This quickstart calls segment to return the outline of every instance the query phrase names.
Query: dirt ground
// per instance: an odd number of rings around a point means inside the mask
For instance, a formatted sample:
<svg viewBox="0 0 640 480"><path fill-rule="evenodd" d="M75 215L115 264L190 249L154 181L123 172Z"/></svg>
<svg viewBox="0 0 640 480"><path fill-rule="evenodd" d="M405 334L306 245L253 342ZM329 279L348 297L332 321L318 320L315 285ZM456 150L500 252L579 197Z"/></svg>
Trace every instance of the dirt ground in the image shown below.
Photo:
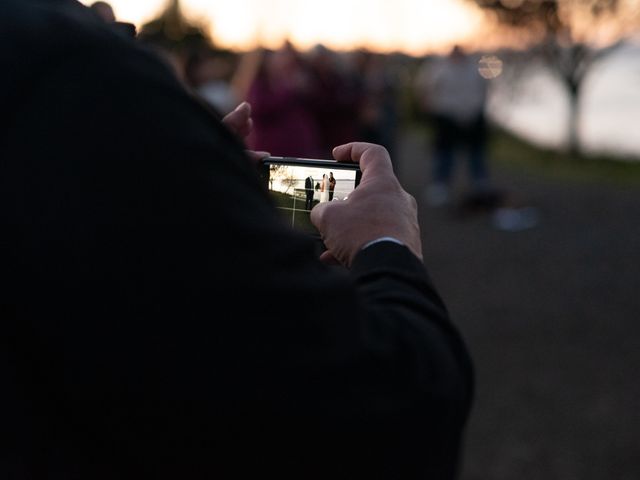
<svg viewBox="0 0 640 480"><path fill-rule="evenodd" d="M419 202L425 262L436 285L469 346L476 368L476 397L467 432L460 478L464 480L639 479L640 471L640 188L562 181L535 174L491 167L495 184L511 193L519 203L537 208L539 220L537 227L513 233L494 228L489 213L460 218L449 209L429 207L422 199L429 172L427 139L415 133L403 135L395 155L398 177ZM463 183L465 173L462 163L457 173Z"/></svg>

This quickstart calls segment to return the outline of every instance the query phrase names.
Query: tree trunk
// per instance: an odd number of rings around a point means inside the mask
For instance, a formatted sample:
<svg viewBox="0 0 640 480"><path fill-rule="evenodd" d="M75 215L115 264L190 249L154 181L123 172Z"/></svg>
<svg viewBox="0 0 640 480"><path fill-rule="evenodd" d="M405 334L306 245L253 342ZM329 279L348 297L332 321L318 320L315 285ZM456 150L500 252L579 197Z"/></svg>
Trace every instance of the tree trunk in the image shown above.
<svg viewBox="0 0 640 480"><path fill-rule="evenodd" d="M568 142L567 147L570 154L578 156L581 154L581 148L579 135L580 115L580 90L578 86L570 85L569 88L569 106L568 129Z"/></svg>

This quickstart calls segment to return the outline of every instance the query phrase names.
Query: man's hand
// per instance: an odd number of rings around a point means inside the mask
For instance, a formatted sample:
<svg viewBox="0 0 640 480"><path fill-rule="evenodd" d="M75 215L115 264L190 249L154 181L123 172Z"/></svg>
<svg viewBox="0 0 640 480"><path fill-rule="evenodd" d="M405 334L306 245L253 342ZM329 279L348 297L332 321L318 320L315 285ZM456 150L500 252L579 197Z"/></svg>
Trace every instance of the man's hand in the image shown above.
<svg viewBox="0 0 640 480"><path fill-rule="evenodd" d="M222 120L223 124L242 139L244 140L251 132L253 127L253 121L251 115L251 108L250 104L246 102L242 102L236 109L225 116ZM247 150L247 153L252 160L256 163L262 159L271 155L267 152L255 151Z"/></svg>
<svg viewBox="0 0 640 480"><path fill-rule="evenodd" d="M417 205L415 199L402 188L393 171L391 160L386 149L378 145L366 143L351 143L337 147L333 151L334 158L341 162L353 161L360 164L362 175L360 184L345 200L328 202L319 204L311 211L311 221L319 229L327 250L320 259L329 262L336 260L343 265L349 267L357 253L369 242L384 237L392 237L402 242L417 256L422 260L422 247L417 215Z"/></svg>
<svg viewBox="0 0 640 480"><path fill-rule="evenodd" d="M225 116L222 121L230 130L243 139L249 135L253 127L253 121L251 117L251 108L250 104L246 102L243 102L234 109L234 110Z"/></svg>

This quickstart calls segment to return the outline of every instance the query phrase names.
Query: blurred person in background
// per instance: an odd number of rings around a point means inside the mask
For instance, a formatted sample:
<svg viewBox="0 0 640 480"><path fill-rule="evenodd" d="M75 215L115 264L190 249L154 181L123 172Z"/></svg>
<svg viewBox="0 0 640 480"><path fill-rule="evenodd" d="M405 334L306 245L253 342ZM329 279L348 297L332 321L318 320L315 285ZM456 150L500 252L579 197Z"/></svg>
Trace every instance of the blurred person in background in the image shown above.
<svg viewBox="0 0 640 480"><path fill-rule="evenodd" d="M337 145L360 139L358 117L362 95L356 76L349 69L344 60L335 52L322 45L316 45L311 51L308 56L313 93L310 108L318 127L320 141L323 158L331 158L331 151Z"/></svg>
<svg viewBox="0 0 640 480"><path fill-rule="evenodd" d="M307 63L291 43L286 42L282 47L274 51L264 51L256 69L254 78L249 82L247 100L252 106L254 128L248 140L250 148L269 152L277 156L286 156L316 158L322 155L322 151L318 124L312 108L316 100L317 91L314 87L312 74Z"/></svg>
<svg viewBox="0 0 640 480"><path fill-rule="evenodd" d="M0 60L11 67L0 79L3 120L0 124L0 248L1 376L4 388L0 401L0 479L163 479L260 478L454 478L473 389L471 363L465 346L424 267L415 200L400 187L385 148L360 142L335 148L336 160L360 163L363 180L347 201L322 203L310 214L328 249L317 259L312 239L288 227L273 204L241 139L251 130L250 106L243 104L220 121L191 96L165 63L149 50L105 27L89 9L72 0L4 0L0 5Z"/></svg>
<svg viewBox="0 0 640 480"><path fill-rule="evenodd" d="M224 116L232 111L241 103L233 86L232 78L235 69L234 60L231 55L208 48L201 48L190 53L187 59L185 67L185 78L187 83L194 91L198 95Z"/></svg>
<svg viewBox="0 0 640 480"><path fill-rule="evenodd" d="M434 128L433 168L431 182L426 191L427 202L433 206L445 205L450 202L452 195L452 184L456 155L465 154L467 158L471 195L482 195L489 190L489 174L486 155L487 130L484 111L487 93L487 83L478 70L478 64L475 58L456 45L446 57L437 60L425 62L417 78L417 94L422 107L430 117Z"/></svg>
<svg viewBox="0 0 640 480"><path fill-rule="evenodd" d="M360 50L355 53L355 67L358 73L360 83L359 88L362 97L360 102L358 139L367 142L383 145L393 155L395 148L398 123L398 88L397 81L387 64L388 56L371 52L366 50Z"/></svg>

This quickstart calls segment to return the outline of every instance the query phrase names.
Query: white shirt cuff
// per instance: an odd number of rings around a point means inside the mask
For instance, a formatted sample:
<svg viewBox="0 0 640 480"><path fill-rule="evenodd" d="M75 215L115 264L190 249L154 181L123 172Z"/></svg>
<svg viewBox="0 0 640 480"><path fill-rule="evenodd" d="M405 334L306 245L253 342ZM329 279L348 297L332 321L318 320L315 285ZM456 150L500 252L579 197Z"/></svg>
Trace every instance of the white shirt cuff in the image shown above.
<svg viewBox="0 0 640 480"><path fill-rule="evenodd" d="M364 250L378 243L385 242L390 242L398 244L404 246L405 244L401 241L393 237L385 236L387 237L381 237L377 239L375 239L365 244L360 250Z"/></svg>

